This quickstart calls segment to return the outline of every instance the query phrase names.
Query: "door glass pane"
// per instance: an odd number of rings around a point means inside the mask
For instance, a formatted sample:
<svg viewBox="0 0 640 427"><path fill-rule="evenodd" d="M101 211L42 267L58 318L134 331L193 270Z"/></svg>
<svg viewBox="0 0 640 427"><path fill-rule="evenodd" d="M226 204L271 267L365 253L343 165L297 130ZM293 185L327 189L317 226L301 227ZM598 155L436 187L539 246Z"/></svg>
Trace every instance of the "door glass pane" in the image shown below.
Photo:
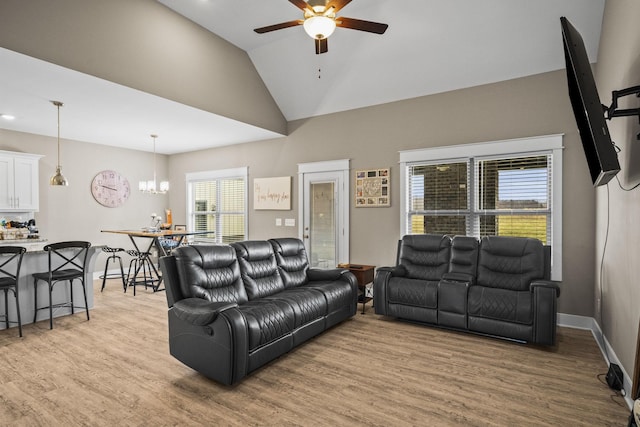
<svg viewBox="0 0 640 427"><path fill-rule="evenodd" d="M310 255L310 262L312 267L331 268L337 266L336 236L336 218L334 182L327 182L325 183L310 183Z"/></svg>

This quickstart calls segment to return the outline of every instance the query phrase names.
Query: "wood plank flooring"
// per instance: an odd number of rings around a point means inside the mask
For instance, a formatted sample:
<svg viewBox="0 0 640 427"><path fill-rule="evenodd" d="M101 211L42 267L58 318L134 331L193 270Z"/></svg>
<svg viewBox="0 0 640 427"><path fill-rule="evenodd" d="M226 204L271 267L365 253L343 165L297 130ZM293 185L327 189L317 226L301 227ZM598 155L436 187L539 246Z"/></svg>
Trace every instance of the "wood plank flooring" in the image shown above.
<svg viewBox="0 0 640 427"><path fill-rule="evenodd" d="M557 348L545 349L401 322L375 315L369 306L366 315L357 315L254 373L234 387L221 386L188 369L168 354L165 293L140 292L123 294L117 281L110 281L102 294L99 281L94 283L95 307L88 322L83 314L54 319L54 329L49 331L47 320L26 326L21 340L15 328L0 331L0 425L23 426L80 425L103 426L221 425L382 426L623 426L629 413L623 399L615 396L597 376L608 369L590 332L560 328Z"/></svg>

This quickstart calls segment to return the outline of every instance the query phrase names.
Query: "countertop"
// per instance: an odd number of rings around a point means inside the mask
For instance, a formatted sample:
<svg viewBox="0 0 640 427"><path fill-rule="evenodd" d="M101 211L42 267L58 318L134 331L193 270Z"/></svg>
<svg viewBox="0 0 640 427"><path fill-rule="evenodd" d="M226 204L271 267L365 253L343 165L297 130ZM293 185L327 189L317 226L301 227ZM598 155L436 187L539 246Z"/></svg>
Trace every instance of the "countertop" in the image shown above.
<svg viewBox="0 0 640 427"><path fill-rule="evenodd" d="M48 240L43 238L36 239L12 239L0 240L0 245L7 246L24 246L27 250L27 252L31 252L42 251L44 246L47 244Z"/></svg>

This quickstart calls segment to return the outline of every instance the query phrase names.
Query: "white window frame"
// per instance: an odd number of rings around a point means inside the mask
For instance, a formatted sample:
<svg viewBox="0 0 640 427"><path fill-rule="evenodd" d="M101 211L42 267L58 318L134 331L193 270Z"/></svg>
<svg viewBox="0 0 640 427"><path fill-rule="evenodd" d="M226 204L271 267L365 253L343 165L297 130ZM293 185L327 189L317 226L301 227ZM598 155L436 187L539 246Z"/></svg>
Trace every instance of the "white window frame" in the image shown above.
<svg viewBox="0 0 640 427"><path fill-rule="evenodd" d="M194 229L194 205L192 184L196 182L209 181L232 178L240 178L244 179L244 229L245 231L244 240L248 239L249 230L248 227L248 217L249 213L248 204L248 167L233 168L220 170L185 173L186 187L186 210L187 226L190 230ZM216 242L221 237L220 230L216 230Z"/></svg>
<svg viewBox="0 0 640 427"><path fill-rule="evenodd" d="M447 146L401 151L399 153L401 173L400 188L401 209L400 222L400 236L406 234L407 226L407 214L409 210L409 201L407 197L408 185L408 168L415 164L428 162L432 163L458 161L471 158L510 157L527 156L551 153L551 168L552 172L551 181L551 201L552 205L551 222L551 241L552 245L551 276L552 280L562 280L562 170L563 134L550 135L524 138Z"/></svg>

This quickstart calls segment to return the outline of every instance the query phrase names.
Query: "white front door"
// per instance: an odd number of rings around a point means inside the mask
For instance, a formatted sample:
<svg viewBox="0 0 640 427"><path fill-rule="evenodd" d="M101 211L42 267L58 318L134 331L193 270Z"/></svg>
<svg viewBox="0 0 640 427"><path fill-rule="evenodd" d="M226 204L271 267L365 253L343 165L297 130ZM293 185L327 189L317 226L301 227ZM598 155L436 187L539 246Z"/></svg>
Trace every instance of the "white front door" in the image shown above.
<svg viewBox="0 0 640 427"><path fill-rule="evenodd" d="M308 163L299 165L300 189L302 194L299 198L301 204L300 209L300 236L305 244L311 267L330 268L336 267L338 263L347 263L349 258L348 205L348 160L344 161Z"/></svg>

